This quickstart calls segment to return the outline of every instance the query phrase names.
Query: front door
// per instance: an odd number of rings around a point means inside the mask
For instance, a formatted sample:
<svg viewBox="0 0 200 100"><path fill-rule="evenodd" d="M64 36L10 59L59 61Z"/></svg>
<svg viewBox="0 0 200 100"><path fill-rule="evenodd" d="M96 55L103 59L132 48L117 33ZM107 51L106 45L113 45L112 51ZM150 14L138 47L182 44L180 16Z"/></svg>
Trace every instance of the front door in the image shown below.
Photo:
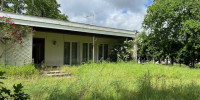
<svg viewBox="0 0 200 100"><path fill-rule="evenodd" d="M43 38L34 38L33 41L33 50L32 54L33 56L33 60L35 64L40 64L44 63L44 48L45 42Z"/></svg>

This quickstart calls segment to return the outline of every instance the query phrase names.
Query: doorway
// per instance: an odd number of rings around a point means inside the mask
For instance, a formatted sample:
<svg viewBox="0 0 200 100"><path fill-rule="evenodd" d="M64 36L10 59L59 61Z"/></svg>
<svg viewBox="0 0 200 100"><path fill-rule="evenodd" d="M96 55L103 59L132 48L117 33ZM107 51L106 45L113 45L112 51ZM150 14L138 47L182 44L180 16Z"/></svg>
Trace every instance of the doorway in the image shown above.
<svg viewBox="0 0 200 100"><path fill-rule="evenodd" d="M33 54L32 52L34 63L36 64L40 64L44 63L44 53L45 47L44 49L45 43L45 39L43 38L33 38Z"/></svg>

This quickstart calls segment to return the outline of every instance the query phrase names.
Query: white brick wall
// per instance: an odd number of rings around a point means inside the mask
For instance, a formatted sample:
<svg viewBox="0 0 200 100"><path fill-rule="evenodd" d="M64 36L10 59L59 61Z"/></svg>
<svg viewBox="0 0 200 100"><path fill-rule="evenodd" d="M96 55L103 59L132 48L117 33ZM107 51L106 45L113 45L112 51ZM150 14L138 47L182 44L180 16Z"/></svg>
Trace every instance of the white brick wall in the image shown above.
<svg viewBox="0 0 200 100"><path fill-rule="evenodd" d="M6 61L7 60L6 64L13 65L21 66L25 64L30 64L32 61L32 33L28 33L22 38L23 43L21 44L17 43L13 44L12 42L8 41L7 44L7 50L6 55L7 53L6 59L7 57ZM3 64L4 64L4 57L5 59L4 55L1 59L0 57L0 63ZM4 47L0 44L1 50L0 48L0 52L1 54L2 50L4 50Z"/></svg>

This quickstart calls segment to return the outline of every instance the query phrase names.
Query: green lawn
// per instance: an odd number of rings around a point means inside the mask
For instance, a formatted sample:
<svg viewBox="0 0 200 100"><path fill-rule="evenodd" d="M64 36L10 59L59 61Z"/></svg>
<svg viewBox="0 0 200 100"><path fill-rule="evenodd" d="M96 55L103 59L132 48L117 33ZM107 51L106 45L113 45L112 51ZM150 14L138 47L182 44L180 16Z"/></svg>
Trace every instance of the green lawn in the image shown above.
<svg viewBox="0 0 200 100"><path fill-rule="evenodd" d="M185 66L179 67L178 65L172 66L161 65L151 64L137 64L133 62L126 63L122 62L120 63L104 63L98 64L94 63L90 64L85 64L80 66L74 67L68 67L64 66L58 69L64 70L69 73L72 73L72 77L51 77L41 76L36 70L32 69L25 70L27 66L24 68L17 68L11 71L6 70L10 68L5 68L1 67L1 70L6 71L9 79L4 80L4 86L11 88L13 84L22 83L24 87L26 93L30 94L32 100L81 100L95 99L102 100L131 100L135 99L136 100L172 100L200 100L200 69L190 69ZM23 74L29 72L33 72L27 76ZM19 69L23 71L15 73L13 73Z"/></svg>

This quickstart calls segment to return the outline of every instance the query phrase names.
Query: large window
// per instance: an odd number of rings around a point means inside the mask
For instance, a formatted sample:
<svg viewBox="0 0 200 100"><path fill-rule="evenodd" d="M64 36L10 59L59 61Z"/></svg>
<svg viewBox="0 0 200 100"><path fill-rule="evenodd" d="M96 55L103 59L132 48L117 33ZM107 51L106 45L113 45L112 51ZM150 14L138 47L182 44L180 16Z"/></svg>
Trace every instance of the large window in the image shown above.
<svg viewBox="0 0 200 100"><path fill-rule="evenodd" d="M92 60L93 58L93 44L91 42L89 45L89 60Z"/></svg>
<svg viewBox="0 0 200 100"><path fill-rule="evenodd" d="M98 56L99 60L107 60L108 58L108 44L100 44L98 48Z"/></svg>
<svg viewBox="0 0 200 100"><path fill-rule="evenodd" d="M92 43L83 43L83 49L82 56L82 60L83 62L87 62L88 60L92 60L93 58L93 47Z"/></svg>
<svg viewBox="0 0 200 100"><path fill-rule="evenodd" d="M99 60L103 60L103 44L100 44L99 47Z"/></svg>
<svg viewBox="0 0 200 100"><path fill-rule="evenodd" d="M64 64L69 65L70 65L70 42L65 42L64 45Z"/></svg>
<svg viewBox="0 0 200 100"><path fill-rule="evenodd" d="M77 50L78 52L77 47L77 43L76 42L72 42L72 65L76 65L78 63L77 60Z"/></svg>
<svg viewBox="0 0 200 100"><path fill-rule="evenodd" d="M104 60L107 60L108 58L108 44L104 44Z"/></svg>
<svg viewBox="0 0 200 100"><path fill-rule="evenodd" d="M64 45L64 64L67 65L76 65L78 63L77 58L77 54L78 56L77 52L78 54L77 42L65 42Z"/></svg>
<svg viewBox="0 0 200 100"><path fill-rule="evenodd" d="M88 60L88 43L83 43L83 49L82 56L82 60L83 62L87 62Z"/></svg>

